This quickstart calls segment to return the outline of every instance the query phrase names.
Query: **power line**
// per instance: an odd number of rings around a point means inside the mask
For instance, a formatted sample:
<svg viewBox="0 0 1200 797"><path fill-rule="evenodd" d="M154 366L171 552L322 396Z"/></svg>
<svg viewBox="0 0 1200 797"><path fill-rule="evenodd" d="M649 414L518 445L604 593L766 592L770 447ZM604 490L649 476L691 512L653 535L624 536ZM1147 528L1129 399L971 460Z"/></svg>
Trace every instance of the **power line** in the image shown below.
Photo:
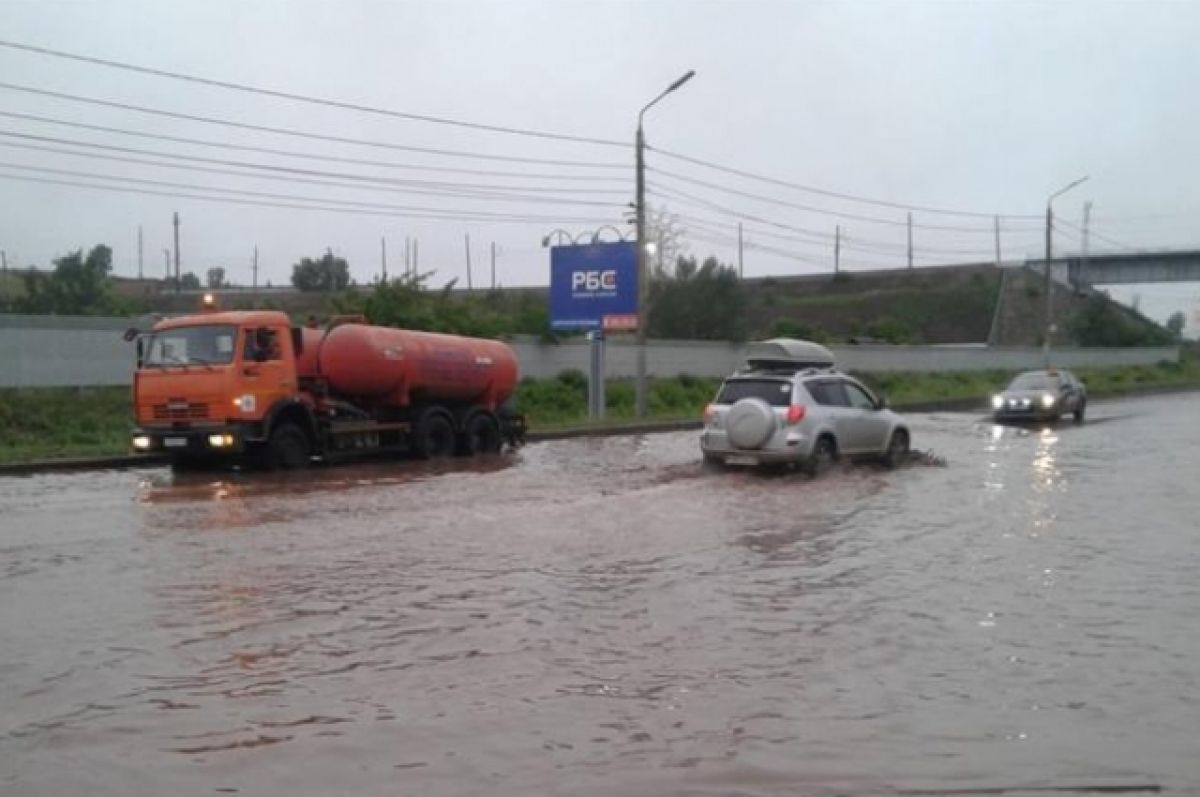
<svg viewBox="0 0 1200 797"><path fill-rule="evenodd" d="M19 164L0 162L0 167L89 179L110 180L162 187L219 192L262 198L317 202L329 205L342 205L419 212L440 212L444 209L395 205L386 203L370 202L324 198L319 199L286 194L279 194L241 189L154 180L117 175L101 174ZM460 211L463 217L478 215L487 218L498 216L506 217L519 214L497 214L481 211Z"/></svg>
<svg viewBox="0 0 1200 797"><path fill-rule="evenodd" d="M761 224L804 236L810 236L825 240L833 239L833 235L826 232L804 228L732 209L674 189L650 188L647 193L664 199L677 201L685 204L716 211L732 217ZM865 244L875 244L877 249L886 249L890 244L870 238L855 238ZM943 254L982 254L984 250L945 250ZM864 249L868 247L856 243L857 248ZM923 252L933 252L928 248L922 248ZM896 244L896 252L902 248Z"/></svg>
<svg viewBox="0 0 1200 797"><path fill-rule="evenodd" d="M450 157L545 165L629 170L630 164L620 163L554 159L486 154L475 152L424 147L314 133L292 128L276 127L236 121L224 118L184 113L43 89L0 81L0 88L42 96L185 121L193 121L260 132L338 143Z"/></svg>
<svg viewBox="0 0 1200 797"><path fill-rule="evenodd" d="M908 253L906 245L897 244L893 245L860 238L842 233L841 244L844 248L887 255L900 255ZM760 237L765 237L806 246L828 247L836 236L832 234L813 231L807 235L820 240L812 240L808 237L769 232L753 228L746 228L746 233ZM977 249L962 249L935 247L914 247L915 254L931 256L958 255L979 256L992 254L991 250ZM722 228L736 230L736 225L716 220L703 219L687 214L678 214L679 218L689 224L689 229L694 226L724 235L728 234Z"/></svg>
<svg viewBox="0 0 1200 797"><path fill-rule="evenodd" d="M1138 251L1146 251L1145 247L1137 246L1119 241L1100 233L1094 229L1089 230L1089 235L1111 245L1127 250ZM1082 229L1080 226L1061 218L1055 218L1054 222L1056 230L1063 232L1068 232L1059 227L1060 224L1073 229L1070 233L1078 238L1082 233Z"/></svg>
<svg viewBox="0 0 1200 797"><path fill-rule="evenodd" d="M748 249L760 251L775 255L819 269L829 269L830 263L812 260L810 255L752 242L747 242L743 245ZM688 237L698 240L719 245L736 246L736 239L720 236L697 235L693 234ZM894 264L856 259L852 259L847 265L871 268L886 269L897 268Z"/></svg>
<svg viewBox="0 0 1200 797"><path fill-rule="evenodd" d="M797 190L840 199L885 207L938 214L991 219L998 214L979 212L954 210L874 199L777 179L722 165L647 145L647 148L665 156L732 175L768 183ZM1039 220L1040 215L1016 214L999 214L1002 218Z"/></svg>
<svg viewBox="0 0 1200 797"><path fill-rule="evenodd" d="M41 55L209 86L315 105L337 108L388 117L464 128L488 132L580 143L626 148L632 146L627 142L579 136L561 133L472 122L390 109L270 89L165 70L4 40L0 40L0 46Z"/></svg>
<svg viewBox="0 0 1200 797"><path fill-rule="evenodd" d="M673 179L759 201L819 214L859 221L867 223L908 228L907 220L902 221L827 209L788 201L760 194L742 191L738 189L665 171L649 166L648 171ZM942 225L913 224L913 228L938 231L947 231L984 234L992 234L992 228L970 227Z"/></svg>
<svg viewBox="0 0 1200 797"><path fill-rule="evenodd" d="M0 116L87 130L186 144L315 160L377 167L494 177L515 177L533 179L576 181L628 182L623 178L598 175L580 175L519 172L435 166L326 155L297 151L152 133L122 128L86 123L39 115L0 110ZM575 191L587 191L591 189L569 189Z"/></svg>
<svg viewBox="0 0 1200 797"><path fill-rule="evenodd" d="M254 179L270 179L307 182L332 186L440 196L451 196L487 200L564 204L580 206L615 207L617 203L550 197L500 193L503 187L492 190L487 186L409 181L241 162L143 150L23 134L0 130L0 137L9 137L90 147L109 151L126 152L264 171L268 174L252 174L221 169L165 163L142 159L75 151L53 147L0 141L0 145L25 149L169 168L211 172ZM306 175L353 180L367 185L360 185L282 176L276 173Z"/></svg>
<svg viewBox="0 0 1200 797"><path fill-rule="evenodd" d="M191 199L222 204L317 211L414 219L506 223L550 224L558 223L603 224L608 221L586 217L561 217L508 214L485 215L479 212L471 215L445 213L435 208L430 213L412 212L388 212L370 209L334 207L326 205L273 202L204 195L109 185L99 185L71 180L52 179L0 173L0 179L16 180L34 183L84 188L114 192ZM299 202L319 201L297 198ZM222 189L201 189L215 191Z"/></svg>

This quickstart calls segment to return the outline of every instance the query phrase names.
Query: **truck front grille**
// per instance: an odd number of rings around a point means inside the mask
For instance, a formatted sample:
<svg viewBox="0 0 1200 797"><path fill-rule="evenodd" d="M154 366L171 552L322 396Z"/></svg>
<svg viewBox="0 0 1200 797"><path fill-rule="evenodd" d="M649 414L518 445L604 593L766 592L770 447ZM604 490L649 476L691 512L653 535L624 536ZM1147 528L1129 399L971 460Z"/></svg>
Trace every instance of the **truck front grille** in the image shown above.
<svg viewBox="0 0 1200 797"><path fill-rule="evenodd" d="M173 421L202 420L210 418L209 404L201 402L188 402L184 400L168 400L167 403L153 405L152 411L154 420Z"/></svg>

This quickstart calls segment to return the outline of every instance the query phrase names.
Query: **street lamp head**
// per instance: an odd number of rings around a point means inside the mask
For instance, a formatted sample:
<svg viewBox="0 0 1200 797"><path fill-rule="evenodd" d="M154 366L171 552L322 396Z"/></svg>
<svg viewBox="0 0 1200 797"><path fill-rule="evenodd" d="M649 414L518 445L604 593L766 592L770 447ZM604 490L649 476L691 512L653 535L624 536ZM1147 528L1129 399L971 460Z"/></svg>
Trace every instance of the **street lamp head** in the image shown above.
<svg viewBox="0 0 1200 797"><path fill-rule="evenodd" d="M1085 182L1089 179L1090 175L1085 175L1060 189L1051 195L1048 200L1048 204L1058 197L1070 190Z"/></svg>
<svg viewBox="0 0 1200 797"><path fill-rule="evenodd" d="M675 91L683 85L693 77L695 76L695 70L690 70L670 85L667 89L667 93Z"/></svg>

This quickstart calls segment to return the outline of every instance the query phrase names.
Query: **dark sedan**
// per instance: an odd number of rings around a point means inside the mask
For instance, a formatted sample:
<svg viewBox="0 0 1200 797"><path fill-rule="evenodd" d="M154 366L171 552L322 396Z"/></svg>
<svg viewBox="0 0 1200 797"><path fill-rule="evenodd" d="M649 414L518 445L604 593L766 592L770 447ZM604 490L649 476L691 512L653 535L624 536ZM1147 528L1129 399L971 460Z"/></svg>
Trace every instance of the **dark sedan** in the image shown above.
<svg viewBox="0 0 1200 797"><path fill-rule="evenodd" d="M1083 421L1087 402L1086 387L1069 371L1058 369L1025 372L1017 376L1006 389L992 398L993 416L997 420L1057 421L1062 415L1071 414L1077 423Z"/></svg>

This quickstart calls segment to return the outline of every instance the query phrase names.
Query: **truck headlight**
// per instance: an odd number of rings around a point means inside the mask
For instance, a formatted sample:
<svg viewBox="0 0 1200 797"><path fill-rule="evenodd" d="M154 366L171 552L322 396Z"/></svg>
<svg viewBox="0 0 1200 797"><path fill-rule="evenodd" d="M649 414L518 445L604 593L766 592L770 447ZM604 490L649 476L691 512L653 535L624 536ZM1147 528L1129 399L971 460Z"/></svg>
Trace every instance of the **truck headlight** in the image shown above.
<svg viewBox="0 0 1200 797"><path fill-rule="evenodd" d="M994 395L991 400L991 402L993 409L998 410L1002 408L1004 404L1003 396L999 395Z"/></svg>
<svg viewBox="0 0 1200 797"><path fill-rule="evenodd" d="M132 437L132 445L134 449L141 450L149 450L152 442L150 436L141 435Z"/></svg>
<svg viewBox="0 0 1200 797"><path fill-rule="evenodd" d="M234 442L233 436L229 434L214 434L208 436L208 442L210 447L215 448L224 448L232 446Z"/></svg>
<svg viewBox="0 0 1200 797"><path fill-rule="evenodd" d="M253 413L256 408L256 400L254 394L246 394L232 400L234 407L244 413Z"/></svg>
<svg viewBox="0 0 1200 797"><path fill-rule="evenodd" d="M1054 406L1056 400L1054 396L1049 394L1044 394L1041 398L1041 403L1043 407L1048 409Z"/></svg>

